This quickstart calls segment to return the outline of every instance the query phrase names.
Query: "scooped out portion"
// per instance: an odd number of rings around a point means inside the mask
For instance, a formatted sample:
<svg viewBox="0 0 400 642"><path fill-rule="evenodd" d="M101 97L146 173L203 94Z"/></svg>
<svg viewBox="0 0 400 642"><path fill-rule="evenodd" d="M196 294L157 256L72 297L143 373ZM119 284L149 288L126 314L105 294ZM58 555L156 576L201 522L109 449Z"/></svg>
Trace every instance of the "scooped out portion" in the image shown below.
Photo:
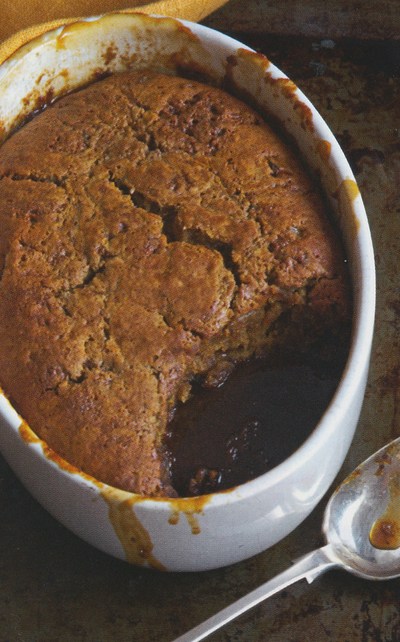
<svg viewBox="0 0 400 642"><path fill-rule="evenodd" d="M164 441L170 469L171 483L180 496L196 496L232 488L257 477L278 465L299 448L316 426L334 393L344 366L346 350L337 352L336 359L320 360L313 350L303 354L292 354L270 355L266 358L253 358L237 365L224 383L217 387L207 388L203 381L193 384L192 395L188 402L177 407Z"/></svg>
<svg viewBox="0 0 400 642"><path fill-rule="evenodd" d="M0 149L0 382L15 407L38 435L62 457L103 482L147 496L173 496L208 491L208 486L176 488L171 468L171 419L199 386L217 389L237 365L253 358L273 361L275 355L316 353L325 360L347 341L352 313L344 253L316 183L307 175L296 154L258 113L225 91L191 80L141 70L114 75L58 100L14 133Z"/></svg>

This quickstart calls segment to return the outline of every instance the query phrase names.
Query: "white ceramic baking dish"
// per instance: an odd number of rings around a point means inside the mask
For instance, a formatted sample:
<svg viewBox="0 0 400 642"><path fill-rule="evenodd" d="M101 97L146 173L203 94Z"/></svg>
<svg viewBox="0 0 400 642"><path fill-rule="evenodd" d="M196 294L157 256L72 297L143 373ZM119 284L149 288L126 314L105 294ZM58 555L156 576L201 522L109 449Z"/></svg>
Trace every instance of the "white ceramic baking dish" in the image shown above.
<svg viewBox="0 0 400 642"><path fill-rule="evenodd" d="M12 407L4 395L0 395L0 449L6 459L27 488L52 515L82 538L105 552L133 563L171 571L205 570L233 563L258 553L282 539L305 519L325 493L339 470L350 446L359 416L365 388L373 332L375 297L375 276L373 252L366 214L353 174L337 142L321 116L289 79L266 59L235 40L205 27L167 18L117 14L88 19L47 33L25 45L0 66L0 135L3 140L31 112L47 101L96 79L103 74L133 68L150 67L178 74L183 70L192 69L218 83L227 79L275 117L296 142L308 165L316 172L330 201L345 243L353 282L354 304L353 336L349 358L336 394L314 431L299 449L280 465L256 479L226 492L194 498L170 499L150 499L110 487L82 473L57 456L31 430Z"/></svg>

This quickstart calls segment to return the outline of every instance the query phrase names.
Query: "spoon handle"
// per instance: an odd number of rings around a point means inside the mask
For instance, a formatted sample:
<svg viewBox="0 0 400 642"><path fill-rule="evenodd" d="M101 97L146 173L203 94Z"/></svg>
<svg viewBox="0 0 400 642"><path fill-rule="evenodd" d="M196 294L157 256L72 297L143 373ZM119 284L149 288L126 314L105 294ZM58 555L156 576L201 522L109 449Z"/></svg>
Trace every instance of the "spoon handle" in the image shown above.
<svg viewBox="0 0 400 642"><path fill-rule="evenodd" d="M338 565L331 553L331 546L327 545L311 552L298 560L289 568L246 595L181 636L177 638L172 642L198 642L232 620L258 604L262 601L301 579L306 578L310 584L317 576Z"/></svg>

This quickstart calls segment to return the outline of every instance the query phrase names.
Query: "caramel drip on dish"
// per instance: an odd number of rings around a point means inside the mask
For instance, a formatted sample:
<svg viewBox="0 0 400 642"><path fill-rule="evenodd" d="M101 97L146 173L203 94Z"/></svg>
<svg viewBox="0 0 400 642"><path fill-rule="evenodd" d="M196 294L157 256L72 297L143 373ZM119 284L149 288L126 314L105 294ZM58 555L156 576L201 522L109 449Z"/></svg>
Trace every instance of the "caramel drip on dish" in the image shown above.
<svg viewBox="0 0 400 642"><path fill-rule="evenodd" d="M344 179L341 184L339 189L344 191L348 196L351 201L355 200L359 195L360 193L357 185L355 181L351 179Z"/></svg>
<svg viewBox="0 0 400 642"><path fill-rule="evenodd" d="M201 531L200 524L197 515L202 513L205 505L209 502L212 496L210 495L203 495L190 498L173 498L171 501L172 512L168 521L171 525L176 525L179 521L181 513L185 516L190 527L193 535L198 535Z"/></svg>
<svg viewBox="0 0 400 642"><path fill-rule="evenodd" d="M166 570L165 566L153 555L153 550L154 546L148 533L135 513L134 508L134 504L143 500L139 497L131 496L121 501L118 496L121 492L117 490L114 491L109 488L101 493L109 508L109 519L124 550L127 562L140 566L148 564L152 568L162 571Z"/></svg>

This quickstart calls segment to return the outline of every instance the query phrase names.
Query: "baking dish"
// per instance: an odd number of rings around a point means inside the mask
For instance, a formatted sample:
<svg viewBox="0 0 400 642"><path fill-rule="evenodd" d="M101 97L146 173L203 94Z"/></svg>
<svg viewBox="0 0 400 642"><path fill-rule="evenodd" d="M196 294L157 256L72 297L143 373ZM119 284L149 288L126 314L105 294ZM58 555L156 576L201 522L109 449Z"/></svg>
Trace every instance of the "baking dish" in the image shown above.
<svg viewBox="0 0 400 642"><path fill-rule="evenodd" d="M52 452L17 414L3 394L0 398L1 427L0 447L3 454L23 483L48 511L79 536L105 552L133 563L171 571L203 570L233 563L251 556L271 546L289 533L307 516L324 494L337 474L351 443L359 415L365 388L373 330L375 295L375 278L373 252L366 214L354 177L340 147L320 115L289 79L266 59L235 40L202 26L168 18L138 14L128 15L116 13L87 19L47 33L22 47L0 67L0 134L3 139L31 113L61 95L107 74L131 68L153 68L170 73L199 73L213 83L233 85L274 117L296 143L306 162L317 175L330 202L345 243L353 285L354 307L353 335L349 358L336 394L315 430L299 449L280 465L254 480L228 491L194 498L168 499L149 499L108 486L81 472Z"/></svg>

